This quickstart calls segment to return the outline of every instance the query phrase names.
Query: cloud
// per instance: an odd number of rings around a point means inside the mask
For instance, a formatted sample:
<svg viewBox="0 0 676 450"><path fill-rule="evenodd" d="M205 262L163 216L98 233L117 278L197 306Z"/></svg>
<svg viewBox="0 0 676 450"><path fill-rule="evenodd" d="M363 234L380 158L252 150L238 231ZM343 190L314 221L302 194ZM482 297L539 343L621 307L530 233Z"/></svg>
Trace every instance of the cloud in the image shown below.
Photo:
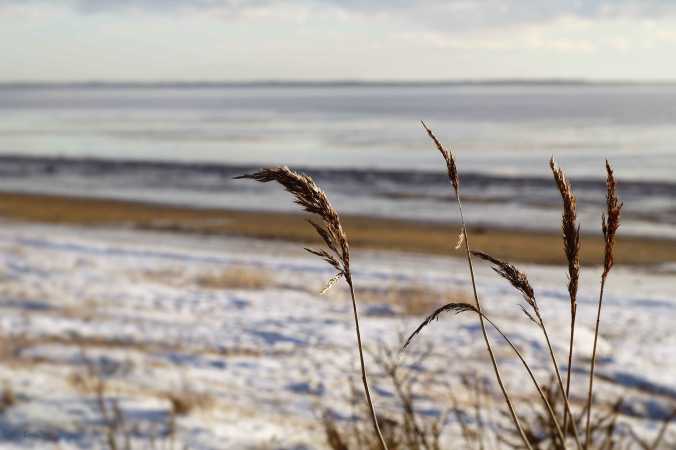
<svg viewBox="0 0 676 450"><path fill-rule="evenodd" d="M515 25L541 24L551 22L564 18L573 18L594 20L631 18L640 19L662 18L667 15L676 14L676 3L672 0L526 0L422 0L412 1L388 0L320 0L326 3L352 11L370 14L388 15L397 15L448 32L478 28L508 27Z"/></svg>
<svg viewBox="0 0 676 450"><path fill-rule="evenodd" d="M116 12L114 13L126 13L132 11L137 11L151 13L171 13L194 10L195 11L215 9L233 12L263 5L274 3L274 0L0 0L0 8L16 6L43 6L58 7L88 14Z"/></svg>
<svg viewBox="0 0 676 450"><path fill-rule="evenodd" d="M315 12L325 9L363 16L376 16L380 18L411 22L423 27L429 27L439 31L448 32L549 23L562 18L573 18L594 20L623 18L656 19L676 14L676 2L671 0L456 0L0 0L0 9L4 6L37 5L61 6L84 14L140 12L154 14L169 14L191 12L217 11L222 14L235 16L258 10L302 7Z"/></svg>

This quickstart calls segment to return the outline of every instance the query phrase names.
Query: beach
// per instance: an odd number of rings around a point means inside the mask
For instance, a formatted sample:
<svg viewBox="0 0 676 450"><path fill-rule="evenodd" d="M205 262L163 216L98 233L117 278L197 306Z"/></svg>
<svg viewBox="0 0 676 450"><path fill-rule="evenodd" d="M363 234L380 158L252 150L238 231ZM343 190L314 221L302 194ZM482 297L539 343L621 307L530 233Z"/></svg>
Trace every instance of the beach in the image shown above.
<svg viewBox="0 0 676 450"><path fill-rule="evenodd" d="M307 216L294 213L197 208L128 201L81 197L16 193L0 193L0 218L50 224L166 231L193 234L239 237L296 242L310 246L318 243L314 230L306 224ZM435 255L459 256L455 248L459 229L457 225L347 215L342 218L352 246L357 248L398 251ZM538 264L561 264L565 261L559 233L525 230L514 230L468 225L473 247L510 261ZM672 267L676 261L676 240L619 235L616 264L634 266ZM602 262L603 242L601 236L595 234L590 236L582 236L582 260L584 265L593 266ZM455 205L449 202L447 208L454 209Z"/></svg>

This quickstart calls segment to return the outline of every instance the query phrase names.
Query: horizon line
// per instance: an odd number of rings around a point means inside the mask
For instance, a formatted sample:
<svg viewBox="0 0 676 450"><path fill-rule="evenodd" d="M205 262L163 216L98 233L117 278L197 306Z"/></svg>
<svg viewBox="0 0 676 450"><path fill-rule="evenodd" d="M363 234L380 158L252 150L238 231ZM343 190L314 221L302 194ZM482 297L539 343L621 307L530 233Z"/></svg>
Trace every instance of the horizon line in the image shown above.
<svg viewBox="0 0 676 450"><path fill-rule="evenodd" d="M330 87L389 86L393 87L436 86L461 86L466 85L489 86L546 86L619 85L671 85L676 84L676 79L641 80L637 79L602 79L565 77L561 78L552 77L544 78L481 78L428 80L424 79L404 79L400 80L388 79L268 79L242 80L134 80L107 80L101 79L61 81L53 80L36 80L26 81L14 80L0 81L0 87L4 88L77 87L193 87Z"/></svg>

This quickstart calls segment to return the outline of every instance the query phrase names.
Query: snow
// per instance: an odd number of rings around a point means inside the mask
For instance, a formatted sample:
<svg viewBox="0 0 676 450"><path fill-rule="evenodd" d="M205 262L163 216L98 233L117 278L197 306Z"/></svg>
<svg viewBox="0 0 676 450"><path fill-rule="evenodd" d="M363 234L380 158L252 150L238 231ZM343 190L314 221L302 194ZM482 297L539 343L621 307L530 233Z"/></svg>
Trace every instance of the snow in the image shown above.
<svg viewBox="0 0 676 450"><path fill-rule="evenodd" d="M317 295L333 270L295 244L228 238L186 236L166 233L3 223L0 227L0 329L4 362L0 367L0 380L15 393L17 401L0 416L0 449L59 447L65 449L104 448L102 434L92 431L102 423L94 395L77 387L72 380L92 363L104 374L109 396L117 399L128 422L138 428L136 438L151 435L168 440L169 404L166 393L186 390L210 396L210 405L176 417L175 439L192 449L325 448L318 418L324 407L348 418L353 411L345 397L349 379L358 372L351 305L342 284L325 297ZM625 399L624 412L642 434L654 432L676 401L676 285L672 271L661 268L618 267L610 275L605 296L597 385L599 398L611 401L621 394ZM415 355L432 343L434 356L417 369L433 375L417 406L431 415L448 407L437 393L447 386L438 379L456 384L462 374L475 370L491 377L476 317L448 315L428 326L409 350ZM356 292L395 284L423 286L437 291L470 291L468 275L463 259L366 251L352 253ZM518 309L520 297L485 265L477 264L478 287L484 308L520 348L542 382L546 381L550 364L539 330ZM565 267L522 266L534 286L561 368L566 368L569 312ZM600 274L599 268L585 269L581 282L575 346L578 350L573 379L574 407L579 409L586 387ZM423 317L405 316L390 304L361 305L363 338L371 351L381 342L397 344L400 334L412 331ZM262 289L211 288L198 283L201 276L243 267L264 274L270 280ZM533 388L525 380L523 368L495 334L491 332L509 389L523 398L532 398ZM374 366L369 366L378 408L384 412L396 407L390 386L382 382Z"/></svg>

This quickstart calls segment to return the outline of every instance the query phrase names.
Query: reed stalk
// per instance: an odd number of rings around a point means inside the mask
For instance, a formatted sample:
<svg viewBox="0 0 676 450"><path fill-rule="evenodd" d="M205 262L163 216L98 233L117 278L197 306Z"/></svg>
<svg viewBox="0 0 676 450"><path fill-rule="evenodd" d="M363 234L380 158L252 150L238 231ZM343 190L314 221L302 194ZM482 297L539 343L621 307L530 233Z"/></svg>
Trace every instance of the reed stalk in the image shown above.
<svg viewBox="0 0 676 450"><path fill-rule="evenodd" d="M409 337L402 348L402 351L406 349L412 341L422 330L425 327L438 318L443 312L454 312L458 314L469 311L474 312L483 317L502 337L512 349L521 362L527 372L547 410L550 417L555 426L557 432L557 436L561 443L563 448L565 448L565 438L562 429L550 403L546 397L532 371L522 354L505 333L501 330L499 326L488 317L485 313L481 312L475 306L465 303L449 303L439 308L429 315Z"/></svg>
<svg viewBox="0 0 676 450"><path fill-rule="evenodd" d="M522 294L523 298L533 311L532 315L524 306L522 309L526 316L537 325L543 332L548 350L561 394L564 401L564 416L566 411L572 419L573 417L565 390L554 351L536 299L534 291L525 273L522 272L513 265L482 252L473 252L474 255L493 264L493 270L498 274L510 282L513 287ZM571 419L571 427L576 444L579 450L583 449L579 440L575 421Z"/></svg>
<svg viewBox="0 0 676 450"><path fill-rule="evenodd" d="M615 236L620 224L620 217L622 204L618 199L613 171L608 161L606 161L606 171L607 175L606 182L607 187L606 206L606 212L602 216L602 230L605 243L604 250L604 259L596 318L593 347L592 353L587 400L586 430L585 437L585 449L588 449L591 441L591 415L596 355L604 291L607 277L614 264L614 256Z"/></svg>
<svg viewBox="0 0 676 450"><path fill-rule="evenodd" d="M363 352L363 346L359 322L359 318L350 265L349 244L338 214L329 201L326 195L314 181L311 177L291 170L287 167L278 167L236 177L236 179L251 179L264 183L276 181L295 197L295 202L306 211L319 217L323 223L309 222L326 245L326 249L305 249L310 253L318 256L339 272L330 278L322 293L327 291L336 284L339 279L343 278L349 286L353 310L362 381L364 392L373 426L382 450L389 450L387 445L380 429L375 408L370 391Z"/></svg>
<svg viewBox="0 0 676 450"><path fill-rule="evenodd" d="M565 410L564 415L569 415L571 419L570 421L570 425L572 429L572 433L576 443L578 450L582 449L581 443L579 439L577 427L570 406L569 399L563 384L558 365L550 340L545 326L543 321L539 314L538 315L539 322L545 338L556 376L559 388L564 401Z"/></svg>
<svg viewBox="0 0 676 450"><path fill-rule="evenodd" d="M518 418L510 396L507 391L501 376L494 353L487 334L479 298L477 291L476 284L475 275L472 262L470 246L466 225L463 214L459 178L454 157L450 152L446 150L430 129L426 126L424 122L420 122L444 158L447 165L449 180L452 184L459 212L461 225L461 238L464 242L464 248L465 254L468 264L474 297L479 315L480 327L497 381L503 395L512 419L517 430L527 449L534 450L527 437Z"/></svg>
<svg viewBox="0 0 676 450"><path fill-rule="evenodd" d="M562 198L563 208L561 227L564 251L568 265L568 289L570 301L570 317L571 315L568 359L566 381L566 397L570 396L571 373L572 369L577 305L577 294L580 271L580 229L576 222L576 199L571 185L562 169L557 166L553 158L550 158L550 167ZM563 427L567 433L568 410L564 408L564 416Z"/></svg>

